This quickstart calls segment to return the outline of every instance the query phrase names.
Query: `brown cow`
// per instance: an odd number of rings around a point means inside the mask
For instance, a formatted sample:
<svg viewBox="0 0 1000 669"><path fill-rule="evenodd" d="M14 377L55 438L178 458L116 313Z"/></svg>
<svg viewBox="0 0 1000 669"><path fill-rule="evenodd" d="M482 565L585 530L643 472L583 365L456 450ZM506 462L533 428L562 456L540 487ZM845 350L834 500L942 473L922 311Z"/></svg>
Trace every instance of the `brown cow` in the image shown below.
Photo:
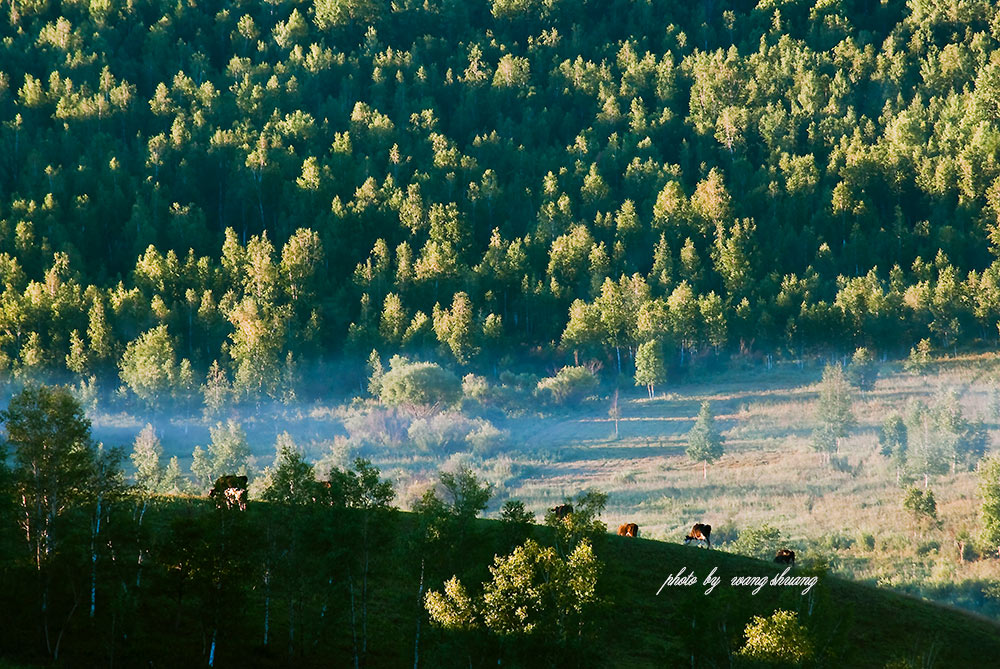
<svg viewBox="0 0 1000 669"><path fill-rule="evenodd" d="M780 549L776 554L774 561L776 563L794 565L795 561L795 552L789 549Z"/></svg>
<svg viewBox="0 0 1000 669"><path fill-rule="evenodd" d="M220 509L224 505L228 510L236 507L245 512L247 497L247 486L248 480L247 476L226 475L219 478L209 493L210 497L215 498L216 504Z"/></svg>
<svg viewBox="0 0 1000 669"><path fill-rule="evenodd" d="M573 513L573 506L570 504L565 504L561 505L557 505L550 510L554 515L556 519L562 519Z"/></svg>
<svg viewBox="0 0 1000 669"><path fill-rule="evenodd" d="M693 527L691 531L684 540L684 544L686 545L691 541L705 541L706 547L710 549L710 541L711 525L707 524L696 523Z"/></svg>
<svg viewBox="0 0 1000 669"><path fill-rule="evenodd" d="M633 523L628 523L620 525L618 529L618 535L621 536L632 537L634 538L639 536L639 528L637 524Z"/></svg>

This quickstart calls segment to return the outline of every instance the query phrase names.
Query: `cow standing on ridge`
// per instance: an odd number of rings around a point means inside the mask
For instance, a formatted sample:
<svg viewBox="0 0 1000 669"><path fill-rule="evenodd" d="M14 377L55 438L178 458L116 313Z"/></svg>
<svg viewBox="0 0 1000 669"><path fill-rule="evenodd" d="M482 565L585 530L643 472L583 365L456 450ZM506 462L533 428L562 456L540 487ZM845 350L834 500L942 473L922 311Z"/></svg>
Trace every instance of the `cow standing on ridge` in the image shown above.
<svg viewBox="0 0 1000 669"><path fill-rule="evenodd" d="M711 525L707 524L696 523L685 539L684 544L686 545L692 541L705 541L706 547L710 549L710 541Z"/></svg>
<svg viewBox="0 0 1000 669"><path fill-rule="evenodd" d="M627 523L621 525L618 529L618 535L623 536L637 538L639 535L639 528L637 524L633 523Z"/></svg>
<svg viewBox="0 0 1000 669"><path fill-rule="evenodd" d="M247 486L248 480L247 476L226 475L219 478L209 493L209 497L215 499L216 505L221 509L223 505L228 509L237 508L241 511L245 511L247 498Z"/></svg>

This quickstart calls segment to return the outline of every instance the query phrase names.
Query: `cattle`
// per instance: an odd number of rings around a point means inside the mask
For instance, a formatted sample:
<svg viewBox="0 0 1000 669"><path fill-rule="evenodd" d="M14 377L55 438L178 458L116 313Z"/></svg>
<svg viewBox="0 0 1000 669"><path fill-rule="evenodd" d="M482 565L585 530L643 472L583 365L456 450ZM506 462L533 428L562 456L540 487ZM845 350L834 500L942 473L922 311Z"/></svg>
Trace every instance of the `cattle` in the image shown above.
<svg viewBox="0 0 1000 669"><path fill-rule="evenodd" d="M620 536L631 537L635 538L639 536L639 529L637 524L633 523L628 523L620 525L618 529L618 535Z"/></svg>
<svg viewBox="0 0 1000 669"><path fill-rule="evenodd" d="M554 506L550 511L554 515L556 519L563 519L573 513L573 506L569 504L565 504L561 505Z"/></svg>
<svg viewBox="0 0 1000 669"><path fill-rule="evenodd" d="M705 541L706 547L710 549L710 541L711 525L707 524L696 523L684 541L685 546L692 541Z"/></svg>
<svg viewBox="0 0 1000 669"><path fill-rule="evenodd" d="M223 505L228 509L237 508L242 511L246 509L248 477L244 476L228 475L219 478L209 493L210 498L215 498L216 504L221 509Z"/></svg>
<svg viewBox="0 0 1000 669"><path fill-rule="evenodd" d="M775 554L774 563L794 565L795 561L795 552L789 549L781 549Z"/></svg>

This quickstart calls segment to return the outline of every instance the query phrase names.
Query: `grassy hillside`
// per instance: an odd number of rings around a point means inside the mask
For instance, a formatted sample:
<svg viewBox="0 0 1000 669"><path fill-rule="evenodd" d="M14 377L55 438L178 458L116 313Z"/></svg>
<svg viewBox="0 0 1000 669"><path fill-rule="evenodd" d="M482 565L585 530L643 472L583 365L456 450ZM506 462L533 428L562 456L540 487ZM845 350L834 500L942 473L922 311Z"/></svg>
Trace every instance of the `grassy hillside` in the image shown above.
<svg viewBox="0 0 1000 669"><path fill-rule="evenodd" d="M800 594L802 588L764 587L754 596L750 587L729 587L730 577L748 575L773 577L785 567L726 553L649 540L630 541L613 537L603 552L610 565L608 579L615 587L615 628L628 638L628 647L619 649L630 666L677 666L692 659L696 666L729 666L730 653L744 643L742 632L750 615L769 615L776 607L796 611L813 633L825 666L882 667L896 659L911 662L913 666L990 666L1000 645L1000 628L995 623L951 609L881 589L855 583L833 576L823 576L807 597ZM682 565L703 578L715 567L723 581L710 595L703 595L705 587L665 587L658 597L654 595L668 573L676 573ZM809 568L796 568L793 573L809 573Z"/></svg>
<svg viewBox="0 0 1000 669"><path fill-rule="evenodd" d="M360 626L360 589L354 591L354 611L347 590L344 556L358 549L360 516L319 509L311 518L313 530L280 548L296 575L275 571L270 587L269 646L262 645L265 596L262 549L271 535L278 510L265 503L251 503L247 512L224 520L230 548L220 551L219 517L206 500L161 500L146 521L155 539L141 587L131 591L129 603L116 594L114 581L122 576L121 567L102 566L95 620L80 610L66 631L60 663L64 666L145 666L150 659L158 667L206 665L215 610L221 612L215 666L348 666L352 658L352 614ZM596 543L597 556L604 562L595 634L580 657L580 666L743 666L733 654L744 642L743 630L752 615L768 616L777 608L797 612L817 649L815 667L883 667L891 661L911 663L895 666L988 667L1000 654L1000 628L994 623L956 610L823 574L817 565L796 567L793 574L821 574L817 585L804 597L800 587L764 587L754 596L750 588L729 586L731 576L773 576L784 567L722 552L658 541L607 536ZM368 667L399 667L413 664L417 624L421 628L420 667L495 666L497 660L487 650L498 647L434 627L418 604L421 558L425 559L424 590L440 589L444 580L457 572L472 592L477 590L496 554L508 553L513 544L507 529L498 521L477 520L467 536L435 557L415 539L421 522L414 513L400 513L386 524L391 529L372 557L368 612ZM31 590L31 580L7 568L2 574L3 623L0 648L21 649L16 656L5 650L7 660L31 664L32 613L17 596ZM702 586L659 588L666 577L683 567L702 578L715 567L723 582L708 596ZM183 588L174 578L176 559L188 549L211 557L202 567L211 578L194 570ZM324 550L316 539L337 526L349 528ZM534 526L530 534L543 543L552 537L550 528ZM508 650L532 641L513 637L504 641ZM536 665L516 656L506 666ZM224 564L244 566L230 574ZM321 582L331 573L330 591Z"/></svg>

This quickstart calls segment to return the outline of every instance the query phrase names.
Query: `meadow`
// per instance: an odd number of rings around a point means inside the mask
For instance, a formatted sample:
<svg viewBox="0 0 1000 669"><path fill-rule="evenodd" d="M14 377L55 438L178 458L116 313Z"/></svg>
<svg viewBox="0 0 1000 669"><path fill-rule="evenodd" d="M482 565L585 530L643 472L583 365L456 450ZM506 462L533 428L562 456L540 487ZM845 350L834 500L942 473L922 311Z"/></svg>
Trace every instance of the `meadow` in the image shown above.
<svg viewBox="0 0 1000 669"><path fill-rule="evenodd" d="M990 587L1000 579L1000 564L976 551L979 503L975 471L963 471L928 477L926 484L937 499L938 523L918 519L902 508L903 488L890 461L879 452L878 429L887 415L906 412L915 401L932 403L944 393L954 392L965 417L985 420L991 446L997 442L999 355L983 353L937 359L921 374L906 372L899 363L883 364L873 390L852 393L856 423L829 464L811 446L823 359L700 371L662 389L650 400L643 389L624 388L620 395L617 437L607 387L575 407L541 411L530 404L515 413L464 401L463 412L442 413L429 428L438 438L415 444L410 431L386 418L377 404L358 400L352 405L272 405L212 418L166 414L136 417L126 413L93 415L95 438L127 445L148 419L156 427L167 456L177 455L186 471L193 446L209 442L209 427L217 419L234 419L245 432L258 472L271 464L276 436L287 431L322 475L332 466L344 466L356 455L370 458L394 482L405 510L436 480L437 471L468 463L495 487L486 517L496 517L505 500L520 499L540 520L547 509L588 488L609 493L604 520L612 530L625 521L639 524L642 537L679 543L694 522L711 523L716 547L747 552L736 539L758 533L754 551L761 556L779 547L793 548L801 558L826 562L833 573L853 580L896 589L1000 618L1000 602ZM725 454L706 469L685 455L686 438L702 401L709 401L725 440ZM460 435L483 422L497 433L487 446L471 447ZM457 439L440 435L457 429ZM911 484L924 487L922 477Z"/></svg>

